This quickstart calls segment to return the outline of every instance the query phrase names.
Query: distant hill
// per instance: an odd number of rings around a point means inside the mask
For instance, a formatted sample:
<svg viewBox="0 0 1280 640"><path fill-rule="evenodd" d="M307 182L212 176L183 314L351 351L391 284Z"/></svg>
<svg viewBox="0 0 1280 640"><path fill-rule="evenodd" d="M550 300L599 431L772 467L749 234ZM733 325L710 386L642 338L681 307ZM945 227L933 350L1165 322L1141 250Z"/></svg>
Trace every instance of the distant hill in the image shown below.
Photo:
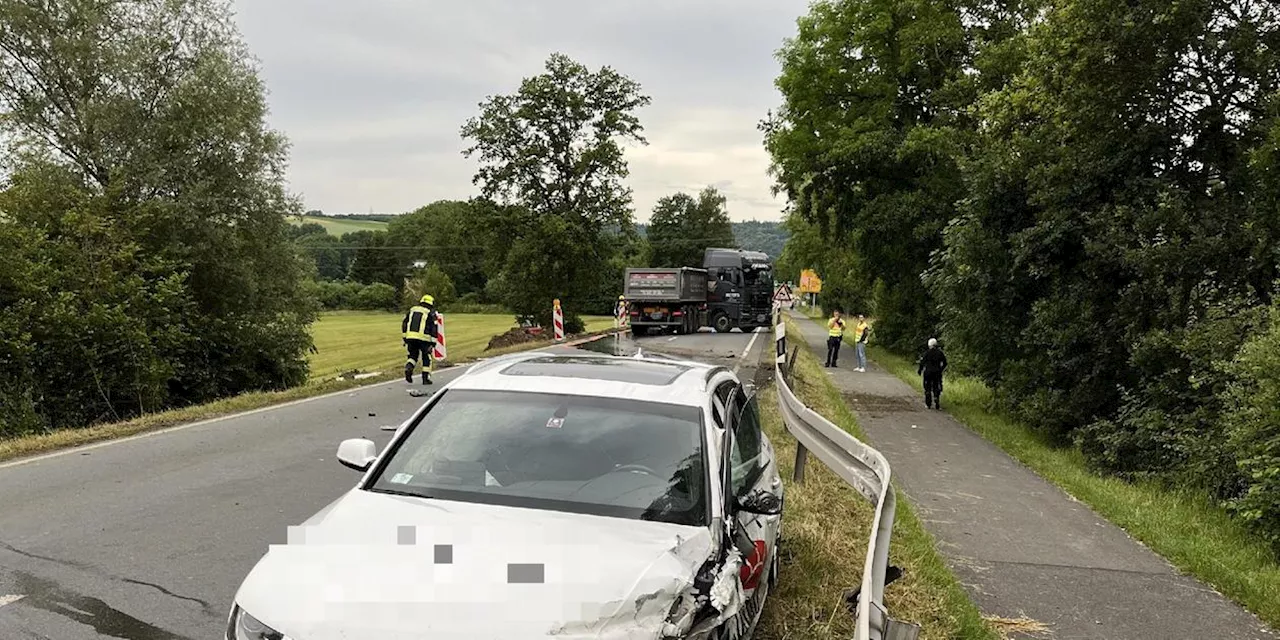
<svg viewBox="0 0 1280 640"><path fill-rule="evenodd" d="M789 236L788 232L783 228L779 222L755 221L733 222L733 231L736 239L741 248L765 253L772 259L776 261L781 255L783 247Z"/></svg>
<svg viewBox="0 0 1280 640"><path fill-rule="evenodd" d="M308 215L290 218L290 223L297 225L308 223L314 223L323 226L328 233L339 237L347 233L365 230L382 230L386 228L387 222L383 220L370 219L368 214L348 216Z"/></svg>
<svg viewBox="0 0 1280 640"><path fill-rule="evenodd" d="M778 222L759 221L733 222L733 232L739 248L766 253L773 261L779 258L789 234ZM365 230L383 230L394 215L390 214L371 214L327 215L310 212L308 214L289 220L296 225L311 223L321 224L331 235L340 236L347 233ZM647 234L647 224L636 224L637 231L643 236Z"/></svg>
<svg viewBox="0 0 1280 640"><path fill-rule="evenodd" d="M753 251L759 251L765 253L775 261L780 257L783 247L789 235L779 222L759 221L752 221L736 222L732 224L734 236L740 248ZM637 231L643 236L647 234L647 224L637 224Z"/></svg>

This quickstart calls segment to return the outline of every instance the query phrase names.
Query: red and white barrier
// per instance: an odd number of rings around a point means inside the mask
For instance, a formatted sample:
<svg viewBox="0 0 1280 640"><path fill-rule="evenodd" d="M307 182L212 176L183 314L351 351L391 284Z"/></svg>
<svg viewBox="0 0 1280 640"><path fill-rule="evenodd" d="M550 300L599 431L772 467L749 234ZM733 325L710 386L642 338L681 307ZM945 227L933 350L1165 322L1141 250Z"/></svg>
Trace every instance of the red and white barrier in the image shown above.
<svg viewBox="0 0 1280 640"><path fill-rule="evenodd" d="M563 315L559 299L555 299L553 303L554 305L553 311L554 339L557 341L563 341L565 338L564 324Z"/></svg>
<svg viewBox="0 0 1280 640"><path fill-rule="evenodd" d="M444 319L443 314L437 313L437 331L435 344L432 357L436 361L441 361L445 359L447 354Z"/></svg>
<svg viewBox="0 0 1280 640"><path fill-rule="evenodd" d="M628 304L624 300L620 300L615 314L615 327L618 329L625 329L629 324Z"/></svg>

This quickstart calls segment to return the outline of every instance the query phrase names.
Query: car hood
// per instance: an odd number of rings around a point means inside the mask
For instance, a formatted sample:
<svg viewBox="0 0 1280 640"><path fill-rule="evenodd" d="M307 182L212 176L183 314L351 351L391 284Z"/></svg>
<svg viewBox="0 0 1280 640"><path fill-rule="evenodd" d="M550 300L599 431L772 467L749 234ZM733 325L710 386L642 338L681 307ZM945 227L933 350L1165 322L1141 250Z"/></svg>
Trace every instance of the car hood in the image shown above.
<svg viewBox="0 0 1280 640"><path fill-rule="evenodd" d="M714 550L708 528L537 510L417 498L353 490L298 527L290 527L287 545L272 545L242 584L235 600L245 611L293 640L462 640L544 638L632 640L661 638L673 605L685 601L695 573Z"/></svg>

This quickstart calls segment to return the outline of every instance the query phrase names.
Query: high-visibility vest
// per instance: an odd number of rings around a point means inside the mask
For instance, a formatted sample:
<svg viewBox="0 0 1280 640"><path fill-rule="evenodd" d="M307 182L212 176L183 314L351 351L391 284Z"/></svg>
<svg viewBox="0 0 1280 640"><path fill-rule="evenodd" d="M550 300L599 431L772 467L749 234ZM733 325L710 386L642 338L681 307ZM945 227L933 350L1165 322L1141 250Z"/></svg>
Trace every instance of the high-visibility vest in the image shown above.
<svg viewBox="0 0 1280 640"><path fill-rule="evenodd" d="M434 311L421 305L414 305L407 314L402 324L403 337L407 339L413 339L427 341L434 341L436 332Z"/></svg>
<svg viewBox="0 0 1280 640"><path fill-rule="evenodd" d="M871 327L865 322L860 322L856 329L856 336L859 342L865 342L868 337L868 333Z"/></svg>
<svg viewBox="0 0 1280 640"><path fill-rule="evenodd" d="M844 333L844 321L833 318L829 321L829 337L842 337Z"/></svg>

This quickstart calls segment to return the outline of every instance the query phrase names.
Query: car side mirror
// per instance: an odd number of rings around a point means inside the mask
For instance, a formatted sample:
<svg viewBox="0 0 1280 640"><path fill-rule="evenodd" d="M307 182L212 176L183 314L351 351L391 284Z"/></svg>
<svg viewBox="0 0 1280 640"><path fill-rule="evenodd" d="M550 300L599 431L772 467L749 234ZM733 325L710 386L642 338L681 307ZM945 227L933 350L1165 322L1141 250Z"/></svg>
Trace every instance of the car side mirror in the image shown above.
<svg viewBox="0 0 1280 640"><path fill-rule="evenodd" d="M359 471L367 471L377 457L377 451L375 443L366 439L349 439L342 442L338 448L337 457L340 463L347 467Z"/></svg>
<svg viewBox="0 0 1280 640"><path fill-rule="evenodd" d="M782 513L782 500L777 494L764 490L757 490L741 497L735 497L734 502L736 509L749 513L760 515L778 515Z"/></svg>

